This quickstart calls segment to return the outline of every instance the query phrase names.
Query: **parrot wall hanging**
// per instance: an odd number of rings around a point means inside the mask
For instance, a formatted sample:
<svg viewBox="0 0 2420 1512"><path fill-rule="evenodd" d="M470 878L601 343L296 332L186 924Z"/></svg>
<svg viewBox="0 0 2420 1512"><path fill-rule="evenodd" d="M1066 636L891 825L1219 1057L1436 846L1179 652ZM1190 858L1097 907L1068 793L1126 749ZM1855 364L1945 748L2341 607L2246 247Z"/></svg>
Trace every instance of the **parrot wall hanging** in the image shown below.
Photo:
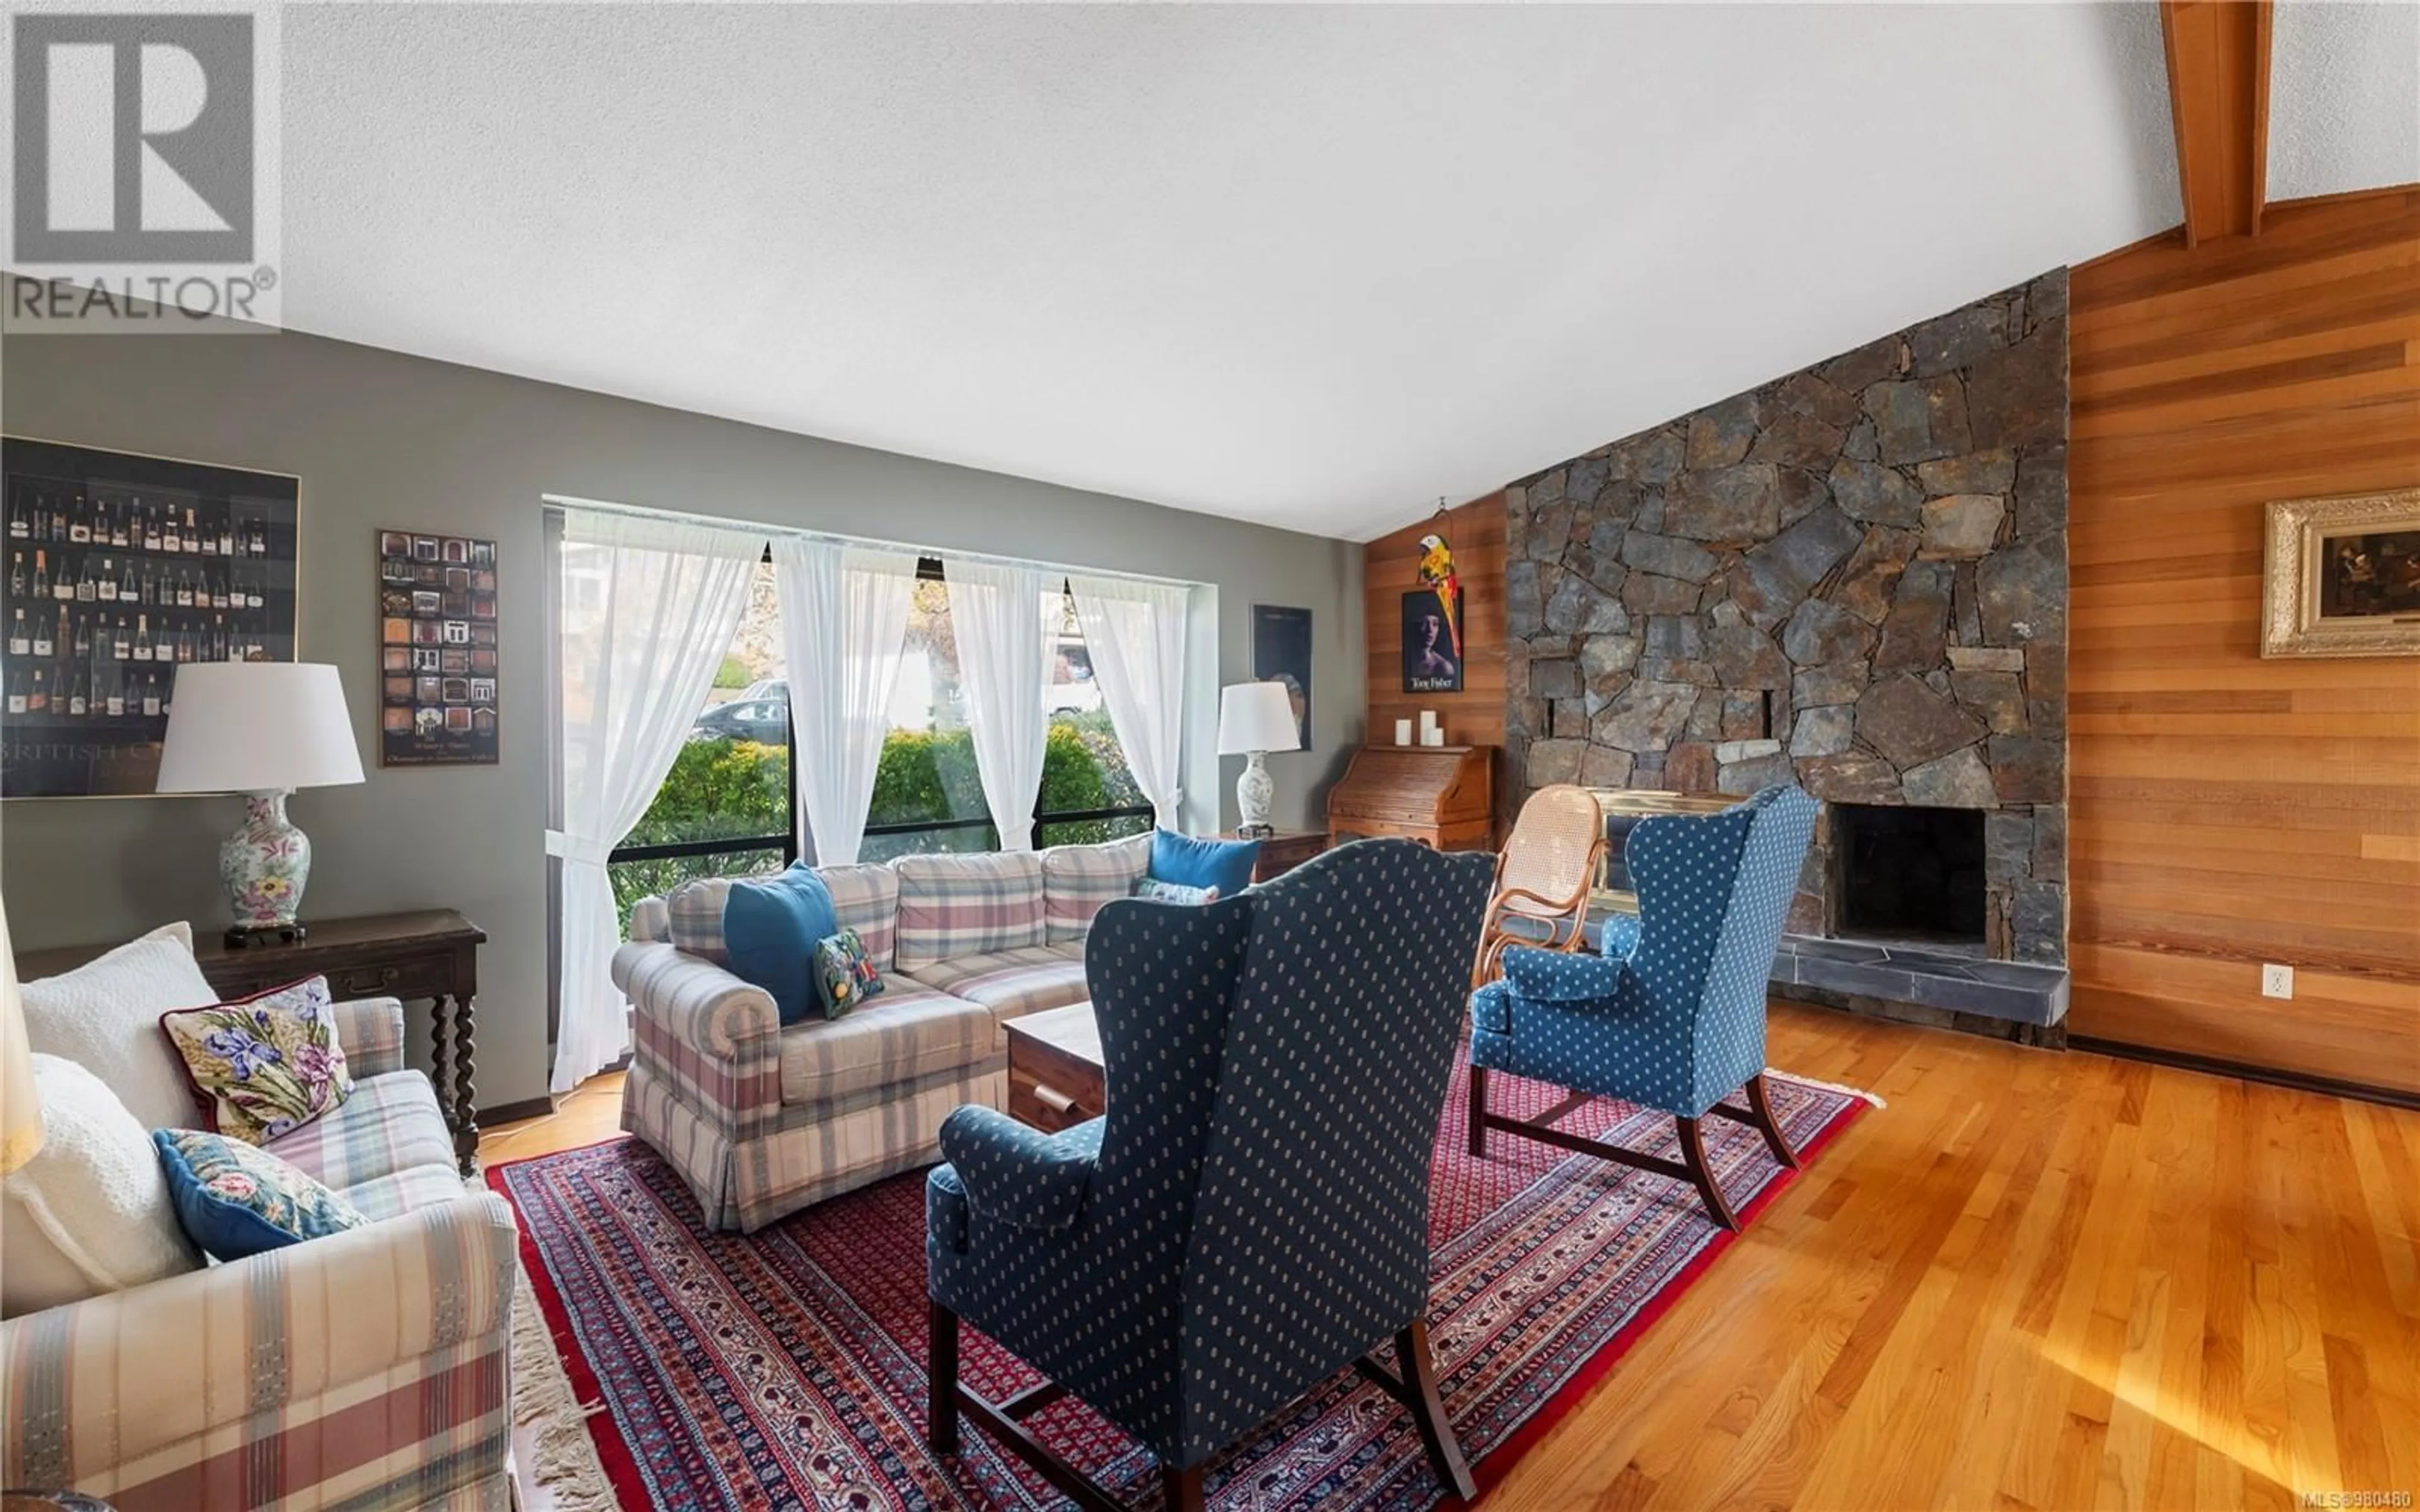
<svg viewBox="0 0 2420 1512"><path fill-rule="evenodd" d="M1421 536L1416 572L1420 586L1404 594L1402 636L1403 690L1409 693L1460 692L1464 685L1464 622L1462 594L1450 546L1442 530L1450 523L1450 513L1440 500L1438 510L1438 529Z"/></svg>

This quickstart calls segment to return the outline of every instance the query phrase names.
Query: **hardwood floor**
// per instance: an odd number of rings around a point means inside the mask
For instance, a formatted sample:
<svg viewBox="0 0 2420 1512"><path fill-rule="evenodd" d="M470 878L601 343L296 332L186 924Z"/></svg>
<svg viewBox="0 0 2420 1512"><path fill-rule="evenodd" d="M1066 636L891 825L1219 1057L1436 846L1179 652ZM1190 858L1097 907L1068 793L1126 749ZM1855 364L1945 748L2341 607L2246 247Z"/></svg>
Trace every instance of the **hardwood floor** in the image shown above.
<svg viewBox="0 0 2420 1512"><path fill-rule="evenodd" d="M2034 1051L1962 1036L1776 1004L1770 1057L1779 1069L1872 1090L1886 1100L1831 1146L1485 1502L1492 1512L1519 1508L2290 1508L2308 1492L2420 1492L2420 1114L2073 1052ZM491 1131L482 1153L508 1159L610 1134L619 1084L586 1088L551 1119Z"/></svg>
<svg viewBox="0 0 2420 1512"><path fill-rule="evenodd" d="M585 1146L618 1135L624 1073L611 1071L582 1084L560 1102L552 1114L481 1129L479 1142L480 1161L492 1165Z"/></svg>
<svg viewBox="0 0 2420 1512"><path fill-rule="evenodd" d="M1871 1089L1887 1101L1833 1145L1498 1489L1496 1506L1902 1508L2288 1507L2310 1490L2420 1490L2420 1419L2413 1399L2420 1321L2420 1114L2071 1052L2048 1052L1776 1005L1769 1057L1777 1068Z"/></svg>

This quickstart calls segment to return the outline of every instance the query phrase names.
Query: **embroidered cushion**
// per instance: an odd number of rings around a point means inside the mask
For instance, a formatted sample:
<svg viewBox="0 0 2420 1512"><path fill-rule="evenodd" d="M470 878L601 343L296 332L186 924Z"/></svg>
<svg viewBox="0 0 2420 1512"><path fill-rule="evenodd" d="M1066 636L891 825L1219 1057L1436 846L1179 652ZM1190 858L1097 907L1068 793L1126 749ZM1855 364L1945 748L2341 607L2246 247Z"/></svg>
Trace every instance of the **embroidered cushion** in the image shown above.
<svg viewBox="0 0 2420 1512"><path fill-rule="evenodd" d="M1050 944L1073 943L1084 937L1101 905L1132 893L1133 884L1145 876L1153 843L1148 835L1095 844L1057 846L1040 853L1045 887L1046 940Z"/></svg>
<svg viewBox="0 0 2420 1512"><path fill-rule="evenodd" d="M30 1057L34 1089L42 1119L42 1144L30 1160L8 1180L0 1211L0 1313L11 1317L145 1284L198 1268L203 1260L178 1225L169 1191L144 1127L100 1077L74 1062L37 1053Z"/></svg>
<svg viewBox="0 0 2420 1512"><path fill-rule="evenodd" d="M1216 888L1221 897L1233 897L1250 886L1260 846L1259 840L1223 840L1208 837L1188 837L1163 829L1155 831L1148 874L1155 879L1198 887Z"/></svg>
<svg viewBox="0 0 2420 1512"><path fill-rule="evenodd" d="M23 983L21 997L30 1050L71 1061L99 1076L143 1128L200 1125L193 1092L178 1056L155 1029L163 1011L217 1003L219 997L194 962L190 927L180 921L150 933L68 973Z"/></svg>
<svg viewBox="0 0 2420 1512"><path fill-rule="evenodd" d="M1200 905L1217 901L1220 894L1217 887L1195 887L1147 877L1137 880L1133 887L1131 896L1148 901L1172 903Z"/></svg>
<svg viewBox="0 0 2420 1512"><path fill-rule="evenodd" d="M368 1217L333 1191L271 1152L225 1135L184 1130L159 1130L151 1134L178 1219L188 1238L217 1260L231 1261L357 1227L369 1222Z"/></svg>
<svg viewBox="0 0 2420 1512"><path fill-rule="evenodd" d="M800 862L771 877L736 879L725 893L723 931L729 971L772 996L782 1025L800 1023L817 1008L816 944L836 932L837 923L830 895L821 878Z"/></svg>
<svg viewBox="0 0 2420 1512"><path fill-rule="evenodd" d="M1045 944L1045 891L1041 859L1032 851L982 854L904 856L892 864L899 880L898 933L895 949L897 970L909 973L954 956L992 952Z"/></svg>
<svg viewBox="0 0 2420 1512"><path fill-rule="evenodd" d="M873 964L858 933L852 929L844 929L819 941L815 948L815 985L818 1004L825 1019L836 1018L883 991L882 976Z"/></svg>
<svg viewBox="0 0 2420 1512"><path fill-rule="evenodd" d="M341 1103L354 1087L336 1034L326 979L316 976L246 999L163 1014L159 1020L204 1105L210 1129L256 1146L298 1128Z"/></svg>

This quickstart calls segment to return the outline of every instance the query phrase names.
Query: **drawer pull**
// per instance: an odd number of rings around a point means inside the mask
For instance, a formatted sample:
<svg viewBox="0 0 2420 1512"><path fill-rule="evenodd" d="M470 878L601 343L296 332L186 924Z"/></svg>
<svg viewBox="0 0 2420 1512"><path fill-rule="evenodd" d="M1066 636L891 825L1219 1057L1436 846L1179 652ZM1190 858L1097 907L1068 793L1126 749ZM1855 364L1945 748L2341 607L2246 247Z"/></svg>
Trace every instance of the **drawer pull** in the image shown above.
<svg viewBox="0 0 2420 1512"><path fill-rule="evenodd" d="M390 965L372 971L365 970L355 972L346 979L345 991L354 994L367 993L393 983L400 974L399 968Z"/></svg>
<svg viewBox="0 0 2420 1512"><path fill-rule="evenodd" d="M1063 1115L1075 1106L1075 1099L1046 1085L1037 1083L1032 1090L1035 1099L1053 1112Z"/></svg>

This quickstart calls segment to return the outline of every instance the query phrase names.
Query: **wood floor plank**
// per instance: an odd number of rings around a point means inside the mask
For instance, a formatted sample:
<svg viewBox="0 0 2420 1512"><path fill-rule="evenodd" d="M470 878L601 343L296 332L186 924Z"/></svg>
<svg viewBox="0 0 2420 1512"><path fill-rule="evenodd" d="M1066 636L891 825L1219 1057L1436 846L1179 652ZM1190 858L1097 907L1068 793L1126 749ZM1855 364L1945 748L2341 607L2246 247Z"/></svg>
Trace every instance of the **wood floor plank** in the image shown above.
<svg viewBox="0 0 2420 1512"><path fill-rule="evenodd" d="M2280 1200L2277 1211L2280 1251L2278 1271L2288 1412L2288 1453L2293 1489L2346 1486L2335 1436L2320 1289L2328 1218L2324 1210L2330 1182L2312 1145L2320 1099L2299 1093L2282 1093L2288 1109L2272 1137L2273 1177L2281 1192L2288 1186L2303 1186L2314 1201Z"/></svg>
<svg viewBox="0 0 2420 1512"><path fill-rule="evenodd" d="M1962 1379L1969 1344L1960 1324L1972 1319L1973 1293L1989 1289L1991 1272L1979 1265L1968 1270L2005 1181L1993 1175L2022 1123L2022 1108L2013 1098L1976 1105L1925 1181L1933 1215L1893 1268L1883 1291L1860 1319L1859 1334L1872 1350L1866 1375L1847 1392L1841 1427L1804 1490L1804 1501L1820 1506L1868 1497L1895 1505L1916 1505L1940 1476L1942 1456L1963 1403L1963 1393L1950 1387L1951 1377ZM1826 1377L1828 1390L1847 1384Z"/></svg>

